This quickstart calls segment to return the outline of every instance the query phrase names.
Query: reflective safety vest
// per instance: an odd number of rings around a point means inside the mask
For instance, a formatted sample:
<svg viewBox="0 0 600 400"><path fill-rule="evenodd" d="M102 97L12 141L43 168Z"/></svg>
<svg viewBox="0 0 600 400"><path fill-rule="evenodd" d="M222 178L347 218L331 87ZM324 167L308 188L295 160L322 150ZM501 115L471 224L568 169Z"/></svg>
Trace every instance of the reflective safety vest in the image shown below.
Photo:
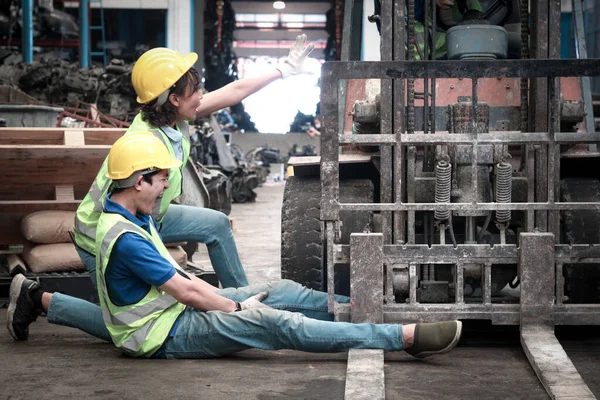
<svg viewBox="0 0 600 400"><path fill-rule="evenodd" d="M74 235L75 243L90 254L96 255L95 247L96 227L112 182L106 177L108 156L104 161L100 170L87 194L77 209L74 226ZM152 214L156 221L161 223L170 203L182 194L183 171L188 160L190 151L189 126L186 122L180 122L177 127L183 135L182 145L183 151L183 161L180 169L171 169L168 176L169 186L164 192L162 199L158 199ZM143 120L140 112L135 118L125 134L138 131L150 131L165 144L172 158L176 158L173 147L168 137L162 130L153 127Z"/></svg>
<svg viewBox="0 0 600 400"><path fill-rule="evenodd" d="M97 254L96 263L96 270L98 286L98 291L104 322L116 346L127 354L136 357L149 357L157 351L163 344L180 314L185 310L186 306L156 287L152 287L146 295L135 304L120 306L113 304L109 297L105 277L106 270L113 247L119 237L128 231L137 234L154 244L161 255L171 263L175 268L180 269L177 263L169 254L152 222L149 223L151 234L118 213L103 213L98 221L96 243Z"/></svg>
<svg viewBox="0 0 600 400"><path fill-rule="evenodd" d="M424 26L421 22L415 20L415 36L414 59L417 60L428 59L427 54L426 56L424 46L425 41ZM438 59L443 57L447 54L446 43L446 33L438 30L436 31L435 46L435 58ZM430 29L428 33L428 52L431 52L432 48L431 47L433 42L432 37L433 30Z"/></svg>

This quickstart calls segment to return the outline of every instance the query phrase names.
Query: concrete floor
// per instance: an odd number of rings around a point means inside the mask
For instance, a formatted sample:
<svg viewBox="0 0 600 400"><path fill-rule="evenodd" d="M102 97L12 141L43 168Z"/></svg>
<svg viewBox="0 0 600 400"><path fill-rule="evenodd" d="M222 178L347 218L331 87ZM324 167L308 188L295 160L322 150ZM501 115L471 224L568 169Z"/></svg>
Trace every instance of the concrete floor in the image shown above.
<svg viewBox="0 0 600 400"><path fill-rule="evenodd" d="M73 329L48 324L44 317L31 326L30 341L14 343L7 333L0 335L0 353L4 361L0 373L0 399L59 398L113 399L118 398L138 399L188 398L258 400L293 399L343 399L346 367L346 354L309 354L292 351L273 352L254 350L215 360L166 361L162 360L137 360L124 357L112 346ZM506 329L492 335L474 330L465 332L461 345L451 354L426 360L416 360L402 353L386 354L386 398L390 400L403 399L547 399L546 394L529 366L519 345L517 329ZM279 278L280 238L280 207L283 191L282 183L258 189L257 203L234 205L232 215L239 252L252 284ZM600 343L596 334L584 339L565 339L563 343L578 369L596 395L600 397L600 379L596 371L600 363ZM201 265L209 262L206 253L202 248L193 259ZM0 309L0 325L6 323L6 309Z"/></svg>

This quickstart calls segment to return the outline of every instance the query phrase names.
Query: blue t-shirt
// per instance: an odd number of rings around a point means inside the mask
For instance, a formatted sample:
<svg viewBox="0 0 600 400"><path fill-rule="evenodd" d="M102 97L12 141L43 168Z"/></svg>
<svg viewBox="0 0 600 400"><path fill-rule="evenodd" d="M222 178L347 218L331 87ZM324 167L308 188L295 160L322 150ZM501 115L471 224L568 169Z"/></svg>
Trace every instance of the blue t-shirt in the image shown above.
<svg viewBox="0 0 600 400"><path fill-rule="evenodd" d="M171 263L161 256L154 244L137 234L126 232L118 238L112 250L105 274L108 295L113 303L118 306L123 306L137 303L147 294L152 286L160 287L176 274L176 270ZM154 224L158 231L155 221L148 216L139 214L135 216L119 204L112 201L109 194L106 200L104 212L120 214L128 220L150 233L150 223Z"/></svg>

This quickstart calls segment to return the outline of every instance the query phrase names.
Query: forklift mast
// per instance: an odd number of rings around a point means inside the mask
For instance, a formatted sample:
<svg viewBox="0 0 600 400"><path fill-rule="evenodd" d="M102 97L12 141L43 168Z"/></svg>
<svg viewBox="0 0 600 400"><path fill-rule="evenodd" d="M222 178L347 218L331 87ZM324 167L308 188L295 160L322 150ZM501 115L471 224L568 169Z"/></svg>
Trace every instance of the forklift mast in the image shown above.
<svg viewBox="0 0 600 400"><path fill-rule="evenodd" d="M291 161L296 175L287 183L282 215L282 275L329 293L329 310L339 321L404 323L461 319L488 320L497 325L520 325L522 347L541 381L553 399L559 394L556 382L569 385L580 398L594 398L554 336L554 325L600 325L600 196L598 134L594 131L589 77L600 74L600 59L560 59L560 26L561 0L524 1L480 1L483 10L469 14L453 27L438 27L436 0L421 1L423 20L415 19L415 0L376 1L378 13L369 18L379 24L381 62L360 62L360 29L351 24L362 11L362 1L345 1L341 62L325 62L321 78L321 112L323 119L320 159ZM317 205L319 224L294 224L293 216L304 203L311 206L304 213L312 218ZM489 24L485 7L507 7L501 24ZM448 59L436 60L438 35L443 30ZM334 293L350 294L353 305L336 303ZM581 2L573 1L576 21L581 15ZM318 202L307 199L317 189ZM556 358L550 361L546 355L550 350ZM300 231L310 225L312 233Z"/></svg>

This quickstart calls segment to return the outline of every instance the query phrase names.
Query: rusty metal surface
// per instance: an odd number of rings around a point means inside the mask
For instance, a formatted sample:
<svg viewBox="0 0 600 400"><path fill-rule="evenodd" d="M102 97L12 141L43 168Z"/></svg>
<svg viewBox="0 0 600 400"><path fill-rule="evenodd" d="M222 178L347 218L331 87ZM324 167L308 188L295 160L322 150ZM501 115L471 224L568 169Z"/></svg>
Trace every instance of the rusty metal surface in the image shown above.
<svg viewBox="0 0 600 400"><path fill-rule="evenodd" d="M351 310L351 320L355 323L383 323L383 268L383 250L384 237L382 233L364 234L353 233L350 237L351 261L350 280ZM348 352L348 363L345 390L345 400L358 400L385 399L384 360L384 354L382 350L373 350L353 349Z"/></svg>
<svg viewBox="0 0 600 400"><path fill-rule="evenodd" d="M548 327L537 326L521 327L521 340L525 353L537 376L552 399L563 400L572 399L591 400L596 398L585 383L577 370L559 342L556 338L552 329Z"/></svg>
<svg viewBox="0 0 600 400"><path fill-rule="evenodd" d="M383 350L350 349L348 353L348 362L346 376L344 400L385 400L384 355Z"/></svg>
<svg viewBox="0 0 600 400"><path fill-rule="evenodd" d="M523 77L537 78L556 77L589 76L597 76L600 59L575 60L571 59L558 59L550 61L542 59L540 60L522 60L448 61L443 62L435 61L392 61L370 62L351 61L347 62L331 62L323 64L322 71L323 80L356 79L377 78L381 79L392 78L396 79L419 78L470 78ZM323 91L326 97L332 94L328 91Z"/></svg>
<svg viewBox="0 0 600 400"><path fill-rule="evenodd" d="M366 234L354 233L350 237L350 296L352 301L351 314L352 322L363 323L361 322L382 323L383 319L383 275L383 247L384 239L381 233Z"/></svg>
<svg viewBox="0 0 600 400"><path fill-rule="evenodd" d="M476 303L446 304L428 304L413 302L415 303L384 305L384 323L408 323L445 321L454 319L469 320L489 320L494 325L520 325L520 305L495 303L490 304ZM600 325L600 319L599 315L600 305L590 305L573 304L569 305L554 306L554 325ZM336 303L334 307L336 315L336 320L350 322L350 316L349 305ZM514 298L515 303L519 299Z"/></svg>
<svg viewBox="0 0 600 400"><path fill-rule="evenodd" d="M492 131L489 133L481 133L476 135L468 133L453 133L439 132L434 134L424 135L417 135L405 134L393 136L391 135L342 135L338 137L339 144L395 144L399 145L424 144L468 144L472 145L476 136L478 144L552 144L552 142L559 143L592 143L600 140L600 133L557 132L552 135L544 132L524 132Z"/></svg>
<svg viewBox="0 0 600 400"><path fill-rule="evenodd" d="M519 262L519 273L521 284L520 304L521 308L521 326L526 327L534 325L542 326L553 326L553 309L555 284L554 235L550 233L520 233Z"/></svg>

